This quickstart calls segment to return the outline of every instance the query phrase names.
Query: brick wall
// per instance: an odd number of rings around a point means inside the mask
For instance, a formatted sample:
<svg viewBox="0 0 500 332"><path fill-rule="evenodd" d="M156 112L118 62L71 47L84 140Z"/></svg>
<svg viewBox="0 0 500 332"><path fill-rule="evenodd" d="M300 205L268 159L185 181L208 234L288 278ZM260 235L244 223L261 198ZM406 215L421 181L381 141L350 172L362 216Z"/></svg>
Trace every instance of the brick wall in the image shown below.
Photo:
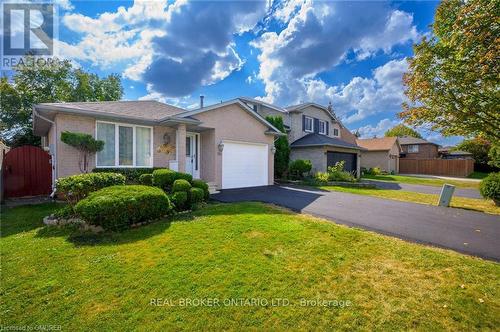
<svg viewBox="0 0 500 332"><path fill-rule="evenodd" d="M408 150L409 145L401 145L403 152L407 155L403 158L412 159L429 159L438 158L438 146L433 144L418 144L419 148L419 149L418 153L409 153Z"/></svg>

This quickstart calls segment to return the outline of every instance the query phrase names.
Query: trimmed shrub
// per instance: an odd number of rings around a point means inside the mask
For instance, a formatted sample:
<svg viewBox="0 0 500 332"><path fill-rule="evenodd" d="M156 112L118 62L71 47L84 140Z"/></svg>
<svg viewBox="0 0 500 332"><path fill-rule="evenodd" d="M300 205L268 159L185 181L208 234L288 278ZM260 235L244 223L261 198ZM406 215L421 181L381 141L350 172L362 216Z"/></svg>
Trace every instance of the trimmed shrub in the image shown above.
<svg viewBox="0 0 500 332"><path fill-rule="evenodd" d="M495 201L496 205L500 205L500 173L490 173L487 177L482 180L480 184L480 193L484 198L491 199Z"/></svg>
<svg viewBox="0 0 500 332"><path fill-rule="evenodd" d="M182 191L187 192L191 189L191 185L187 180L181 179L177 179L179 180L175 180L172 187L172 192L177 192Z"/></svg>
<svg viewBox="0 0 500 332"><path fill-rule="evenodd" d="M125 176L128 183L139 183L139 177L143 174L151 174L154 170L161 169L166 169L164 168L155 167L153 168L96 168L92 170L93 173L112 172L121 174Z"/></svg>
<svg viewBox="0 0 500 332"><path fill-rule="evenodd" d="M173 184L175 180L182 179L191 182L192 180L192 175L185 173L178 172L168 169L161 169L153 171L153 185L161 188L165 190L165 191L169 191Z"/></svg>
<svg viewBox="0 0 500 332"><path fill-rule="evenodd" d="M204 194L203 189L199 188L191 188L189 192L189 198L191 205L203 202L204 198Z"/></svg>
<svg viewBox="0 0 500 332"><path fill-rule="evenodd" d="M208 185L205 181L197 179L193 179L191 183L193 188L199 188L203 190L204 195L204 199L207 200L209 199L209 195L210 195L209 191L209 187Z"/></svg>
<svg viewBox="0 0 500 332"><path fill-rule="evenodd" d="M292 178L297 179L301 179L304 177L304 173L306 173L310 172L312 168L312 164L310 160L297 159L297 160L292 161L289 166L289 171Z"/></svg>
<svg viewBox="0 0 500 332"><path fill-rule="evenodd" d="M58 219L68 219L74 216L75 214L72 207L69 205L65 205L65 206L59 209L54 212L54 216Z"/></svg>
<svg viewBox="0 0 500 332"><path fill-rule="evenodd" d="M125 184L125 176L115 173L85 173L87 174L82 174L61 178L56 181L56 190L57 194L65 198L71 206L73 206L92 192L96 191L103 188L115 185L121 185Z"/></svg>
<svg viewBox="0 0 500 332"><path fill-rule="evenodd" d="M153 175L151 174L143 174L139 176L139 183L143 185L152 186L153 180Z"/></svg>
<svg viewBox="0 0 500 332"><path fill-rule="evenodd" d="M182 211L186 209L188 204L188 193L184 191L174 192L171 196L171 200L174 205L176 210L178 211Z"/></svg>
<svg viewBox="0 0 500 332"><path fill-rule="evenodd" d="M164 216L171 212L172 208L171 204L167 196L161 189L142 185L122 185L120 186L114 186L102 189L91 194L76 205L75 209L78 215L90 224L103 227L106 230L116 230L123 229L133 224L153 220Z"/></svg>

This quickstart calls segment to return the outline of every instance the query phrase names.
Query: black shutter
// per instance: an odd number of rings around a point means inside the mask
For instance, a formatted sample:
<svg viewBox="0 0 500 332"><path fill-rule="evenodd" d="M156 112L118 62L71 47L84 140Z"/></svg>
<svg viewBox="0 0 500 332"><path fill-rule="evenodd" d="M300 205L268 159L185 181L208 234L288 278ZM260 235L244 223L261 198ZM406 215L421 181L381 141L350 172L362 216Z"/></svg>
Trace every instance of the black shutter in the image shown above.
<svg viewBox="0 0 500 332"><path fill-rule="evenodd" d="M302 130L305 131L305 115L302 115Z"/></svg>
<svg viewBox="0 0 500 332"><path fill-rule="evenodd" d="M319 119L314 118L314 133L319 133Z"/></svg>
<svg viewBox="0 0 500 332"><path fill-rule="evenodd" d="M326 135L329 136L329 122L328 121L324 122L326 123Z"/></svg>

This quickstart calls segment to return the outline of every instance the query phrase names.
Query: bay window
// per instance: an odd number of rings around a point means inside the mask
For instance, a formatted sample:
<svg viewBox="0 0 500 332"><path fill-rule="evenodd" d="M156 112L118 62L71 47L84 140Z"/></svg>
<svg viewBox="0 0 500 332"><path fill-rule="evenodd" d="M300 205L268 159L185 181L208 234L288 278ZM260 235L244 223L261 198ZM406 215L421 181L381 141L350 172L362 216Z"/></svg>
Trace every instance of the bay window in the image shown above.
<svg viewBox="0 0 500 332"><path fill-rule="evenodd" d="M96 154L96 167L152 167L152 141L153 129L148 127L124 124L118 124L106 122L96 122L96 139L104 141L104 149Z"/></svg>

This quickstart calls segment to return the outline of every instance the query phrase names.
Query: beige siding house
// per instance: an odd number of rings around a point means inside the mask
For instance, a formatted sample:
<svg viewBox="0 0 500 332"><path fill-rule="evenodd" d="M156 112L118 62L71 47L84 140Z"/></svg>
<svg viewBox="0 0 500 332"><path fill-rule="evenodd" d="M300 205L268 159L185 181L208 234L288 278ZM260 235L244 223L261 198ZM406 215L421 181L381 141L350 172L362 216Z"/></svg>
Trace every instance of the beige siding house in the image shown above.
<svg viewBox="0 0 500 332"><path fill-rule="evenodd" d="M361 154L361 167L366 168L373 168L377 167L386 172L391 173L399 173L399 157L402 150L397 138L398 137L382 137L384 138L364 139L357 139L357 144L365 149Z"/></svg>
<svg viewBox="0 0 500 332"><path fill-rule="evenodd" d="M250 107L238 99L190 111L155 101L82 102L78 103L55 103L34 105L33 128L35 134L45 138L54 163L53 179L80 173L78 151L59 140L63 131L86 133L105 142L104 149L93 157L90 161L91 168L109 168L164 167L192 174L194 178L201 178L221 189L267 185L273 184L274 156L274 141L281 133Z"/></svg>
<svg viewBox="0 0 500 332"><path fill-rule="evenodd" d="M313 167L312 172L325 172L329 166L333 166L337 162L342 160L345 161L345 170L356 173L359 177L360 173L360 153L362 148L357 145L355 137L336 117L331 107L327 107L314 103L307 103L283 108L257 100L250 98L240 98L250 107L263 116L281 116L287 131L291 149L290 160L303 159L311 160Z"/></svg>

